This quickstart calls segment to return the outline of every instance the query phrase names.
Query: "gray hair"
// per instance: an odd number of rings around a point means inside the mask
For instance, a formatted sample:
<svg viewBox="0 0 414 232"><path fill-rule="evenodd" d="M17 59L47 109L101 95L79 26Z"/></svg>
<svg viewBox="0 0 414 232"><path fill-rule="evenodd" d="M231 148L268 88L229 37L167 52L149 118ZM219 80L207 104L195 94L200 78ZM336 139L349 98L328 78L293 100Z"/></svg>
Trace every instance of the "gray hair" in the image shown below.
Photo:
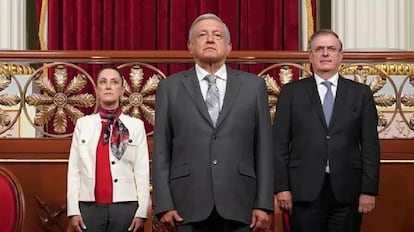
<svg viewBox="0 0 414 232"><path fill-rule="evenodd" d="M318 37L320 35L327 35L327 34L335 36L337 38L339 45L339 51L342 51L343 47L343 46L342 42L337 34L333 31L329 29L321 29L317 31L309 38L308 45L308 50L310 51L312 48L312 44L316 37Z"/></svg>
<svg viewBox="0 0 414 232"><path fill-rule="evenodd" d="M194 35L194 29L195 25L201 21L208 19L213 19L223 24L225 35L225 39L226 43L230 43L230 33L228 28L226 24L216 15L212 13L207 13L202 15L201 15L194 20L190 28L189 32L188 41L191 41Z"/></svg>

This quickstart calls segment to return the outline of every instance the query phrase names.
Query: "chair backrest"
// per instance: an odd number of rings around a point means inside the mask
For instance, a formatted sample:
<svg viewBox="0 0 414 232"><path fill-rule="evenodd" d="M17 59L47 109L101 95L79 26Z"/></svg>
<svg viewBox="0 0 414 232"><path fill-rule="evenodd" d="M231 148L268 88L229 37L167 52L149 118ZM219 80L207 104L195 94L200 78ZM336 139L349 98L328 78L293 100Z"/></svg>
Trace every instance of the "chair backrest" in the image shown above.
<svg viewBox="0 0 414 232"><path fill-rule="evenodd" d="M25 214L24 197L21 185L15 176L9 171L5 168L0 166L0 227L2 232L18 232L22 231L23 227L24 217Z"/></svg>

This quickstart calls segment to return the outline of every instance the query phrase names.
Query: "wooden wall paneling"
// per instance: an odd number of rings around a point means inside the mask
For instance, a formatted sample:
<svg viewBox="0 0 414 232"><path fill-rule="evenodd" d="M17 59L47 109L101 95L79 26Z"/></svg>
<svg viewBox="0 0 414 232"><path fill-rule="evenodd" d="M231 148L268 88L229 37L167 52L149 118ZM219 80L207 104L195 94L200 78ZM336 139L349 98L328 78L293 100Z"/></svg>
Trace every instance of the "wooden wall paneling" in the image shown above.
<svg viewBox="0 0 414 232"><path fill-rule="evenodd" d="M410 139L390 139L388 140L381 140L381 153L380 188L379 195L376 200L376 209L371 213L364 216L363 221L362 232L386 232L390 231L401 232L410 232L414 231L414 187L413 183L414 177L414 140Z"/></svg>
<svg viewBox="0 0 414 232"><path fill-rule="evenodd" d="M374 211L368 215L364 216L362 232L387 231L410 232L414 231L414 187L413 183L414 175L414 163L401 164L387 163L381 165L380 194L377 198L376 207Z"/></svg>

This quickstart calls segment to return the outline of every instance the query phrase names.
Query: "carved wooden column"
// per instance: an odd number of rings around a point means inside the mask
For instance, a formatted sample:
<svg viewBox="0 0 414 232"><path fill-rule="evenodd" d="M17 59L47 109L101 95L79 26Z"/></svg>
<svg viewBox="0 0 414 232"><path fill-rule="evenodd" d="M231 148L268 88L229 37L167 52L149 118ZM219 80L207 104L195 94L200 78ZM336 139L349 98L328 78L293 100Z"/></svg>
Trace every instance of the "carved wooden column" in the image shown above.
<svg viewBox="0 0 414 232"><path fill-rule="evenodd" d="M409 0L332 0L332 29L337 32L341 39L343 40L345 49L387 50L394 49L413 50L414 44L409 37L413 35L413 20L412 11L414 4Z"/></svg>
<svg viewBox="0 0 414 232"><path fill-rule="evenodd" d="M0 34L1 32L0 41L0 49L26 49L26 0L0 0Z"/></svg>

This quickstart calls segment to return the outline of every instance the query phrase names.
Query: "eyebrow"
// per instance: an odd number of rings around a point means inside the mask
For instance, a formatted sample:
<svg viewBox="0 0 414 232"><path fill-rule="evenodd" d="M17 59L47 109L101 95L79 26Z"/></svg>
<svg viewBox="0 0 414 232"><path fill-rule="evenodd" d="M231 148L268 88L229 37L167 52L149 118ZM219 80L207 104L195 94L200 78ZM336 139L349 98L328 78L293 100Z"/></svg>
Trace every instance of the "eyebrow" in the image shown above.
<svg viewBox="0 0 414 232"><path fill-rule="evenodd" d="M337 46L333 45L328 46L324 46L320 45L322 46L316 46L316 48L337 48Z"/></svg>
<svg viewBox="0 0 414 232"><path fill-rule="evenodd" d="M116 77L100 76L102 77L98 77L98 80L102 79L109 80L114 80L119 79L121 82L122 78Z"/></svg>

